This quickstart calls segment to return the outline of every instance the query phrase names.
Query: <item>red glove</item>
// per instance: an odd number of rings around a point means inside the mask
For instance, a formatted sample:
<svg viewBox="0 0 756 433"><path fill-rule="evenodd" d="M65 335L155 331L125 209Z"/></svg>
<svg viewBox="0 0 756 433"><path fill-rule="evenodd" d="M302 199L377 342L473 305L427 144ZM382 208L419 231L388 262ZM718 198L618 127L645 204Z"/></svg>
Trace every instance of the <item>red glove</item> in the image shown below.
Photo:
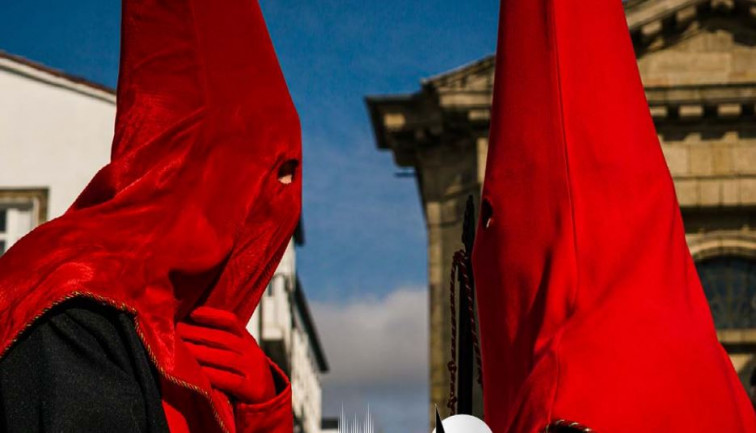
<svg viewBox="0 0 756 433"><path fill-rule="evenodd" d="M177 324L177 333L198 361L213 386L239 401L249 404L264 402L275 397L276 391L269 361L254 339L233 313L209 307L200 307L190 314L190 322Z"/></svg>

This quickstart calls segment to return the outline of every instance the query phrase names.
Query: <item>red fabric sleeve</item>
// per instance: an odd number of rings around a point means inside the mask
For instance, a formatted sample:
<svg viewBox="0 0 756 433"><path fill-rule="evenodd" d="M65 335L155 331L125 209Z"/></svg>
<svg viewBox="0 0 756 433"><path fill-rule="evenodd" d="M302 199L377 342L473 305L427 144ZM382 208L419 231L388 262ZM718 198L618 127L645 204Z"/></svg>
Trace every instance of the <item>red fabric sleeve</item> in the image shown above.
<svg viewBox="0 0 756 433"><path fill-rule="evenodd" d="M291 433L293 429L293 419L291 385L287 377L276 364L269 359L272 374L274 375L276 384L280 385L276 396L268 401L253 404L249 404L237 402L234 409L235 411L236 433Z"/></svg>

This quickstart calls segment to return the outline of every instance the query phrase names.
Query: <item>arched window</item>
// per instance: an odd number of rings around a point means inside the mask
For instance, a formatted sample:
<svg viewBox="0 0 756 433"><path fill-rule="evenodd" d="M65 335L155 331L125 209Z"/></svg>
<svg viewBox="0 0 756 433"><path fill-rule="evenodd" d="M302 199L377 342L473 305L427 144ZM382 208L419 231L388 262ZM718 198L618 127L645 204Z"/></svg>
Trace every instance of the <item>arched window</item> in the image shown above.
<svg viewBox="0 0 756 433"><path fill-rule="evenodd" d="M724 255L706 258L697 263L697 269L711 309L715 324L718 329L733 329L756 328L756 259L733 255Z"/></svg>

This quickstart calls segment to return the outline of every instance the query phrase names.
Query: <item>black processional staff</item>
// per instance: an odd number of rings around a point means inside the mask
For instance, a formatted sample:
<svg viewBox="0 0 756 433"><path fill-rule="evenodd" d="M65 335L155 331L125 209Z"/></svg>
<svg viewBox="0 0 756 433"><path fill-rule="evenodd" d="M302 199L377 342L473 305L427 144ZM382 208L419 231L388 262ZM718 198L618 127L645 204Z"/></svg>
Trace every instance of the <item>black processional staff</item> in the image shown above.
<svg viewBox="0 0 756 433"><path fill-rule="evenodd" d="M451 414L472 414L474 360L478 368L477 382L482 386L482 370L480 350L477 332L474 296L474 280L472 272L471 256L475 237L475 213L473 197L469 196L467 200L462 231L462 242L465 248L456 252L453 259L450 282L451 338L451 359L448 365L450 376L450 396L447 406ZM456 308L456 281L460 286L459 308L458 315Z"/></svg>

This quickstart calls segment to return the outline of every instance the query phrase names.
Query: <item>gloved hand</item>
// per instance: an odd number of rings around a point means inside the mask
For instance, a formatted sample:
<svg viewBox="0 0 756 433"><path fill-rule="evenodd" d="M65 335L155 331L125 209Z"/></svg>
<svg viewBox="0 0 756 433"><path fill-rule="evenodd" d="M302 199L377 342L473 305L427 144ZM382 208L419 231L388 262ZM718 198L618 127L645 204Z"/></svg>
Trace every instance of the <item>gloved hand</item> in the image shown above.
<svg viewBox="0 0 756 433"><path fill-rule="evenodd" d="M177 333L198 361L213 386L239 401L249 404L260 403L275 397L276 392L272 374L267 358L254 339L233 313L209 307L200 307L192 312L187 323L182 322L177 325Z"/></svg>

